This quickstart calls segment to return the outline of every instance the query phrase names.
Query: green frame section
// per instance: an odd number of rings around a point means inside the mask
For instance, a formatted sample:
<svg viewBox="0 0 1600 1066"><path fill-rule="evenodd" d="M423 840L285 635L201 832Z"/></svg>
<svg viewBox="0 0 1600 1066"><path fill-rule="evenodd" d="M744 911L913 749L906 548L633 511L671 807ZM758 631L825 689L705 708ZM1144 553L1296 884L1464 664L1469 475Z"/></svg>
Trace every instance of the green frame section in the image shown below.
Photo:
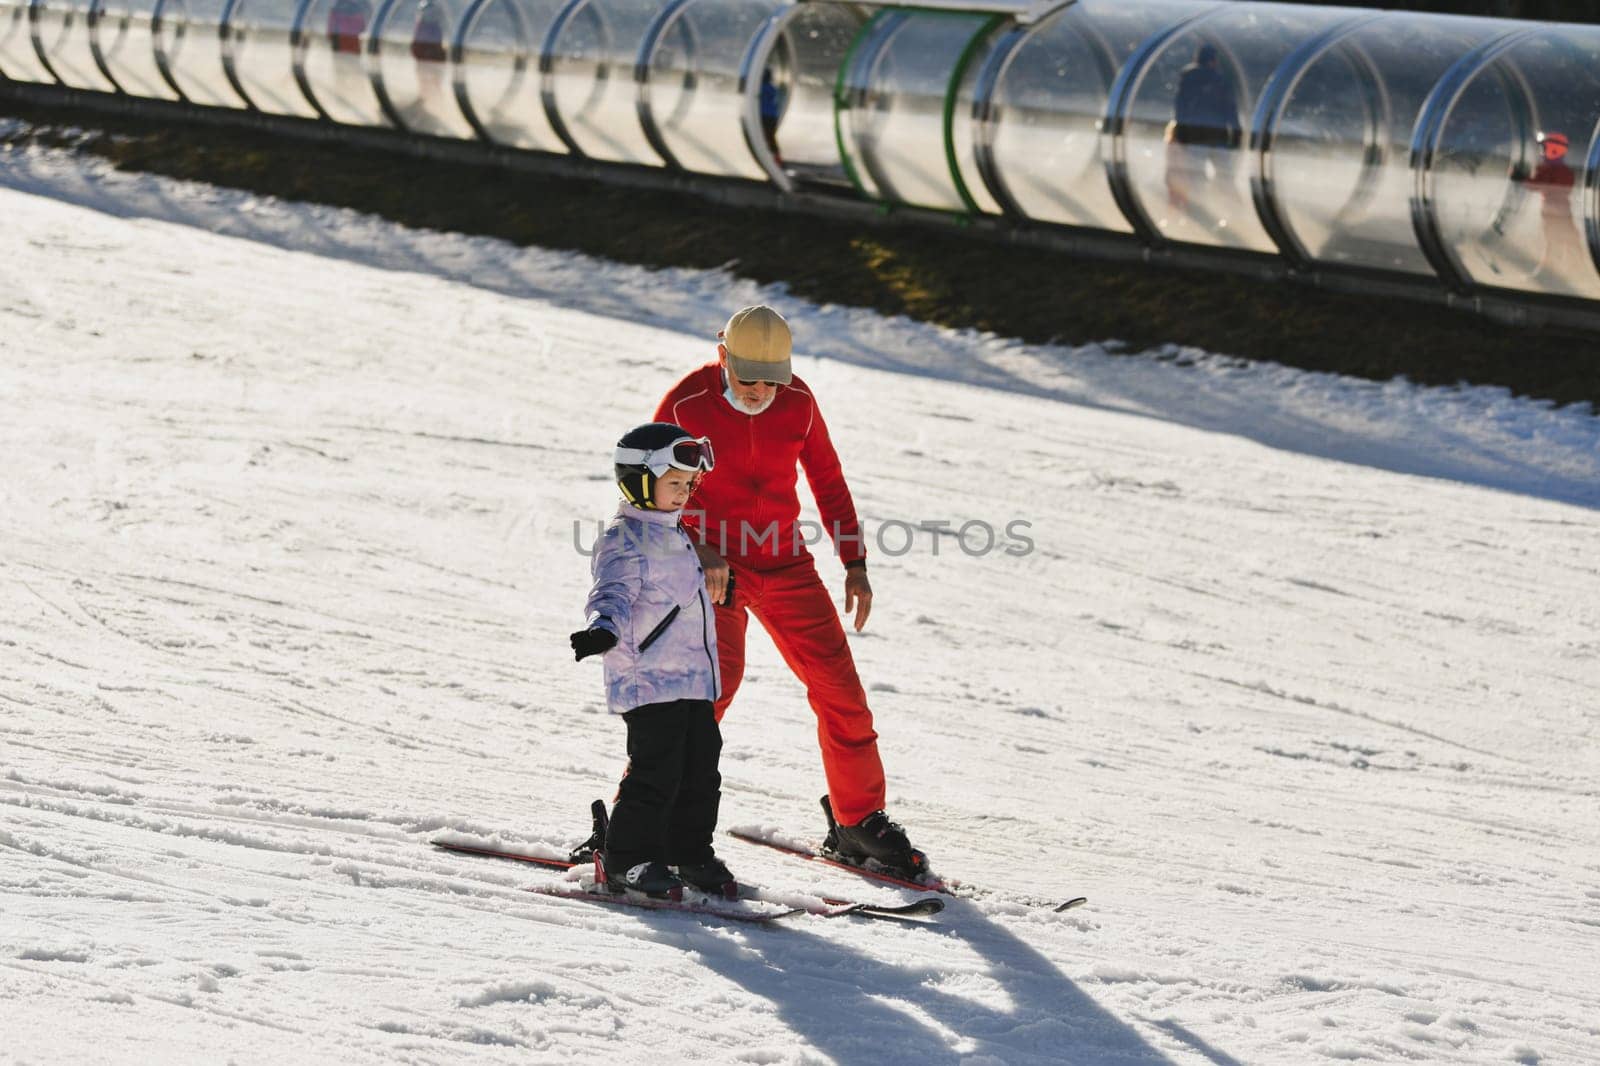
<svg viewBox="0 0 1600 1066"><path fill-rule="evenodd" d="M848 48L837 73L834 96L834 129L837 147L845 174L862 199L880 203L886 202L866 190L847 148L842 128L844 112L850 108L848 78L862 44L873 36L879 24L899 9L884 8L875 12L862 26Z"/></svg>
<svg viewBox="0 0 1600 1066"><path fill-rule="evenodd" d="M954 113L960 85L980 48L993 37L997 29L1009 20L1007 16L993 16L978 28L966 45L956 63L946 90L943 114L943 132L946 157L955 189L971 215L983 215L983 211L976 201L961 174L954 141Z"/></svg>
<svg viewBox="0 0 1600 1066"><path fill-rule="evenodd" d="M862 198L886 208L910 206L963 218L985 214L977 204L960 172L956 156L953 135L954 112L960 84L982 45L991 39L997 29L1011 20L1010 16L972 10L896 6L879 8L857 33L841 62L834 92L834 132L842 166L848 179ZM950 19L986 19L974 31L959 56L946 87L942 111L942 137L947 167L957 194L965 206L965 210L921 207L868 192L850 153L843 132L844 112L850 109L850 77L862 45L873 38L882 24L894 16L931 16Z"/></svg>

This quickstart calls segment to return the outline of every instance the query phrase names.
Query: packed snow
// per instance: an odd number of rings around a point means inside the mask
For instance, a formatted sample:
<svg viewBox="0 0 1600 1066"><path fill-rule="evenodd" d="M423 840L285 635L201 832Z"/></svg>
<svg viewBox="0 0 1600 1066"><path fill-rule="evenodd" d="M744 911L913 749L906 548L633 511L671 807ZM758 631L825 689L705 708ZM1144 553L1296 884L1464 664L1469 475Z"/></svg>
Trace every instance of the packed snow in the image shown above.
<svg viewBox="0 0 1600 1066"><path fill-rule="evenodd" d="M1291 1064L1336 1061L1551 1064L1600 1062L1600 418L1487 390L1357 382L1172 348L1150 353L1030 345L805 302L716 272L652 271L107 169L65 152L14 149L0 156L0 398L0 805L0 1062ZM680 375L707 359L728 311L761 299L788 314L869 532L875 610L853 647L876 712L895 814L942 872L988 890L921 924L801 918L762 928L550 898L526 890L562 875L430 849L437 835L557 854L586 834L589 801L610 795L622 765L622 724L604 711L598 666L571 662L595 524L613 508L608 449ZM819 836L822 777L805 696L763 636L753 636L751 670L725 727L723 823ZM775 888L894 902L908 894L725 838L720 850L743 878ZM1089 905L1058 915L1030 902L1083 894Z"/></svg>

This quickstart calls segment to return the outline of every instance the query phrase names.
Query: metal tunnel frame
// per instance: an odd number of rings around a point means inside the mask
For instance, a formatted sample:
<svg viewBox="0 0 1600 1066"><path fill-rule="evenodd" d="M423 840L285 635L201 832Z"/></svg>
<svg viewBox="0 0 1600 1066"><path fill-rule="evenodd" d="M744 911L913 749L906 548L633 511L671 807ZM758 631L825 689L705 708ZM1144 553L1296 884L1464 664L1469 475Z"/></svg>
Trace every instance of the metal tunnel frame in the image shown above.
<svg viewBox="0 0 1600 1066"><path fill-rule="evenodd" d="M27 10L28 32L31 46L38 61L48 76L63 84L67 84L55 68L41 39L39 25L44 0L29 0Z"/></svg>
<svg viewBox="0 0 1600 1066"><path fill-rule="evenodd" d="M1126 133L1132 104L1153 59L1173 40L1190 27L1212 16L1218 9L1207 8L1151 36L1123 65L1110 92L1103 124L1103 156L1106 162L1107 180L1114 198L1139 239L1148 246L1157 247L1167 242L1146 213L1133 190L1128 166Z"/></svg>
<svg viewBox="0 0 1600 1066"><path fill-rule="evenodd" d="M796 192L796 183L768 146L761 127L759 92L762 72L766 69L787 27L800 10L798 5L791 3L772 14L757 30L740 61L738 73L738 91L744 101L741 117L741 132L747 147L761 169L775 185L787 193Z"/></svg>
<svg viewBox="0 0 1600 1066"><path fill-rule="evenodd" d="M385 127L434 141L471 138L504 150L672 171L695 181L748 181L824 205L866 200L876 210L1067 235L1200 262L1253 259L1295 276L1347 275L1356 288L1435 282L1447 303L1498 299L1600 313L1600 76L1579 75L1579 102L1557 101L1552 88L1600 51L1600 35L1566 47L1560 25L1459 18L1451 28L1430 14L1323 8L1303 18L1252 0L1125 0L1116 16L1107 0L930 0L912 7L824 0L471 0L457 9L426 69L429 97L419 104L411 72L406 0L371 0L362 34L321 25L329 0L207 0L196 7L181 0L0 0L0 82L293 118L330 125ZM1213 191L1198 194L1193 161L1173 196L1210 196L1208 223L1188 222L1161 196L1161 110L1169 101L1180 45L1214 48L1213 65L1244 108L1228 146L1193 135L1166 162L1208 158ZM1547 123L1572 135L1571 176L1530 178ZM274 50L242 52L262 25L275 34L291 10L283 87ZM1402 72L1389 26L1428 41L1426 66ZM1054 137L1064 146L1030 168L1025 153ZM802 65L807 93L803 120L789 130ZM1555 255L1551 217L1576 233ZM794 28L826 18L828 42ZM1238 14L1252 7L1271 12L1246 30ZM1052 190L1048 159L1072 171ZM486 45L472 34L492 10ZM1502 245L1489 230L1510 219ZM781 92L786 112L762 101Z"/></svg>
<svg viewBox="0 0 1600 1066"><path fill-rule="evenodd" d="M327 121L334 121L318 98L310 82L306 69L306 53L309 46L306 26L307 18L315 0L298 0L290 32L290 50L292 58L292 71L294 79L306 99L321 118Z"/></svg>
<svg viewBox="0 0 1600 1066"><path fill-rule="evenodd" d="M1582 200L1585 220L1584 231L1591 260L1600 267L1600 122L1591 137L1591 146L1586 162L1585 183Z"/></svg>
<svg viewBox="0 0 1600 1066"><path fill-rule="evenodd" d="M849 3L783 2L787 3L752 32L752 39L741 60L736 85L743 102L739 119L746 146L774 186L791 195L855 191L840 153L835 119L839 72L872 12L868 7ZM771 131L774 143L770 145L762 114L761 92L765 73L777 68L781 57L790 79L778 129ZM797 153L776 143L780 140L794 140L797 120L809 138Z"/></svg>
<svg viewBox="0 0 1600 1066"><path fill-rule="evenodd" d="M246 91L237 70L237 38L234 24L240 5L248 0L226 0L223 10L219 30L222 64L225 75L235 91L255 109L260 109Z"/></svg>
<svg viewBox="0 0 1600 1066"><path fill-rule="evenodd" d="M945 23L953 25L962 19L969 24L964 35L950 37L950 44L960 43L949 72L941 77L938 95L939 155L956 204L932 204L912 200L914 206L965 214L986 213L962 169L957 131L975 133L971 108L958 115L961 90L979 55L1007 20L1002 16L974 12L896 8L878 11L860 30L840 67L835 96L834 129L844 170L861 196L888 204L897 203L893 193L896 183L883 169L872 144L851 146L856 139L845 131L851 113L862 111L877 91L879 72L901 32ZM903 137L896 147L909 150L910 145Z"/></svg>
<svg viewBox="0 0 1600 1066"><path fill-rule="evenodd" d="M108 82L120 93L126 94L127 90L119 81L107 61L100 40L100 30L105 14L105 0L92 0L87 13L89 44L92 57L96 65Z"/></svg>
<svg viewBox="0 0 1600 1066"><path fill-rule="evenodd" d="M238 69L238 47L242 32L237 23L241 10L246 9L251 0L226 0L220 19L219 31L223 71L233 89L250 109L257 111L271 111L252 95ZM297 65L293 60L293 43L289 47L291 60L288 70L302 101L314 114L323 115L314 97L308 95L304 78L296 69ZM298 4L291 18L291 43L293 39L293 28L299 24L302 15Z"/></svg>
<svg viewBox="0 0 1600 1066"><path fill-rule="evenodd" d="M972 118L975 125L975 160L979 173L1004 215L1014 219L1025 217L1006 185L1003 176L995 165L993 150L993 98L1002 77L1030 29L1013 23L997 31L995 44L979 73L974 95Z"/></svg>
<svg viewBox="0 0 1600 1066"><path fill-rule="evenodd" d="M395 104L388 90L378 59L389 20L401 0L383 0L374 13L365 53L369 59L370 80L380 108L397 130L415 132Z"/></svg>
<svg viewBox="0 0 1600 1066"><path fill-rule="evenodd" d="M585 153L570 131L561 113L554 86L556 48L564 31L582 10L591 6L592 0L567 0L550 27L542 43L539 54L540 96L547 120L558 137L572 154L582 157ZM602 64L596 72L595 89L603 92L605 81L611 77L610 64ZM609 39L609 30L602 17L600 24L605 37Z"/></svg>
<svg viewBox="0 0 1600 1066"><path fill-rule="evenodd" d="M158 70L178 100L193 104L178 82L173 72L166 50L162 44L162 32L166 19L166 9L173 0L157 0L152 13L152 46Z"/></svg>
<svg viewBox="0 0 1600 1066"><path fill-rule="evenodd" d="M651 76L653 60L657 49L669 27L675 23L684 10L697 0L670 0L654 18L645 31L633 69L633 76L638 88L636 110L645 138L668 166L677 169L684 169L663 136L657 121L651 97ZM695 76L692 71L688 75L691 79Z"/></svg>
<svg viewBox="0 0 1600 1066"><path fill-rule="evenodd" d="M472 102L466 81L464 58L467 39L489 5L498 0L472 0L458 20L449 49L452 91L461 113L478 137L487 143L495 143L495 139L483 118L479 116ZM528 31L516 6L512 4L507 8L517 29L517 37L522 46L514 58L512 68L513 78L519 82L527 75L530 65ZM556 133L566 140L563 128L556 124ZM567 9L587 1L576 0ZM556 27L552 27L551 34L556 33Z"/></svg>
<svg viewBox="0 0 1600 1066"><path fill-rule="evenodd" d="M1274 173L1273 145L1285 107L1294 89L1316 61L1359 30L1385 18L1385 13L1374 13L1340 22L1303 44L1285 59L1264 88L1251 122L1250 150L1257 155L1251 177L1252 198L1262 224L1284 255L1298 269L1311 269L1313 258L1295 233L1279 206ZM1387 112L1386 91L1381 73L1367 59L1366 68L1381 99L1367 102L1380 112ZM1370 166L1374 153L1382 151L1376 144L1375 131L1369 123L1363 161Z"/></svg>
<svg viewBox="0 0 1600 1066"><path fill-rule="evenodd" d="M987 189L1005 216L1018 220L1027 218L1008 186L1003 172L996 162L994 152L994 134L995 95L1022 45L1045 19L1071 6L1075 0L1062 0L1036 12L1027 22L1013 18L992 31L994 42L977 75L970 120L974 123L974 152L976 168ZM1104 40L1096 39L1093 53L1108 84L1115 78L1118 66Z"/></svg>
<svg viewBox="0 0 1600 1066"><path fill-rule="evenodd" d="M381 0L373 15L363 54L378 108L394 128L425 137L469 138L481 135L469 120L470 102L464 111L457 94L455 73L465 69L460 57L450 58L460 30L470 26L475 7L466 7L452 23L437 19L438 39L428 38L424 44L438 48L438 56L416 57L418 21L412 28L409 42L393 41L391 31L400 11L409 6L414 17L419 17L430 0ZM391 59L395 64L411 66L410 103L418 114L408 117L402 88L392 84L385 70ZM404 56L392 54L391 49L404 48ZM437 9L446 6L439 0L431 0Z"/></svg>
<svg viewBox="0 0 1600 1066"><path fill-rule="evenodd" d="M1439 150L1444 121L1479 71L1516 45L1535 34L1530 28L1511 31L1467 53L1450 68L1434 88L1414 128L1411 164L1414 179L1411 206L1413 224L1425 254L1442 282L1455 293L1468 294L1475 288L1465 269L1443 239L1435 194L1433 165Z"/></svg>

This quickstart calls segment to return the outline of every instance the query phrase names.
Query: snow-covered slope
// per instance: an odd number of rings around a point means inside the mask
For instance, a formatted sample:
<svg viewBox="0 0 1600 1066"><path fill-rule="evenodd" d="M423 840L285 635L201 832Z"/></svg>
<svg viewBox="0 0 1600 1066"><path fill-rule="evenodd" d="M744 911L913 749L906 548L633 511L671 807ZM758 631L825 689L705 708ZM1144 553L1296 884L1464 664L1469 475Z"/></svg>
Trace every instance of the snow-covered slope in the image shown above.
<svg viewBox="0 0 1600 1066"><path fill-rule="evenodd" d="M1596 691L1600 689L1600 419L1479 389L1429 390L1321 377L1174 350L1145 357L1032 346L794 302L715 273L655 272L398 227L359 216L110 172L58 153L0 156L0 402L0 1062L1316 1063L1332 1059L1475 1063L1600 1062L1600 850ZM682 372L706 358L722 316L760 297L789 313L874 543L875 614L853 646L876 707L895 813L947 874L1039 895L1089 894L1089 907L1057 916L998 900L958 901L930 928L834 921L752 930L542 898L523 890L553 875L427 849L439 830L559 848L585 833L588 800L609 794L621 766L621 724L603 712L598 670L566 650L587 583L583 545L612 504L608 447ZM726 721L724 822L814 830L822 779L804 693L759 637L744 691ZM895 893L729 841L723 851L743 877L775 886L894 899ZM1031 551L968 553L954 536L904 529L936 522L1023 532Z"/></svg>

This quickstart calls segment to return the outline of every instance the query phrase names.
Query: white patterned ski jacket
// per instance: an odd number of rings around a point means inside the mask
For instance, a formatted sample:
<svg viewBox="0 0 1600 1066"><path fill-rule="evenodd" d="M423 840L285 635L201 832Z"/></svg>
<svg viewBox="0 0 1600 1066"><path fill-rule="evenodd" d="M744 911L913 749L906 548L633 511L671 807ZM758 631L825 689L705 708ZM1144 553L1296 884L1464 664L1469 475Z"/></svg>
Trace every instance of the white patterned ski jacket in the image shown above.
<svg viewBox="0 0 1600 1066"><path fill-rule="evenodd" d="M585 605L588 626L606 628L618 636L618 644L603 656L609 710L618 714L649 704L685 699L715 700L720 693L715 618L694 544L679 522L679 513L644 510L623 502L600 538L590 564L594 583Z"/></svg>

